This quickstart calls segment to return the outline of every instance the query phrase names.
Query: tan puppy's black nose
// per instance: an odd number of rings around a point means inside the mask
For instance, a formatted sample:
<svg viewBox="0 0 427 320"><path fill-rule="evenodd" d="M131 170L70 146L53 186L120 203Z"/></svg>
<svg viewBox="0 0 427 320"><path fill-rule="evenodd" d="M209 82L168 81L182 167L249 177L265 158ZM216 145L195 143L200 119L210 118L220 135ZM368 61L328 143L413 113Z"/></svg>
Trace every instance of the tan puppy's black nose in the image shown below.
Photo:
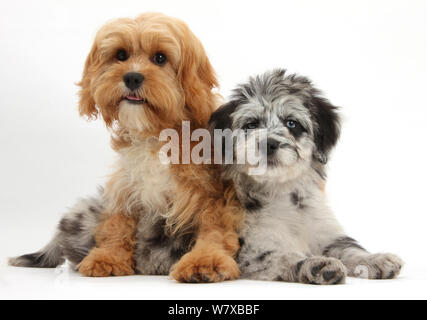
<svg viewBox="0 0 427 320"><path fill-rule="evenodd" d="M126 74L125 73L123 80L127 88L128 88L131 90L135 90L141 87L142 84L144 80L144 76L142 74L133 72L131 72Z"/></svg>

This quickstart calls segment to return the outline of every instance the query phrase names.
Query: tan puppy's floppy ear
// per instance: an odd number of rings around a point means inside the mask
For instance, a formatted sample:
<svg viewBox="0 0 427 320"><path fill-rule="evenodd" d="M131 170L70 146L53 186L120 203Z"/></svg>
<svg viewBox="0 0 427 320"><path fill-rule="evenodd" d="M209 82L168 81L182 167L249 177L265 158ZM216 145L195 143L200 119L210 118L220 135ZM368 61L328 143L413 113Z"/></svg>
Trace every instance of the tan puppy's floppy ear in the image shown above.
<svg viewBox="0 0 427 320"><path fill-rule="evenodd" d="M82 79L78 84L81 88L79 92L79 98L80 96L79 105L79 110L80 116L86 116L90 119L91 118L96 119L99 113L95 105L95 101L92 93L91 86L92 76L95 68L94 67L97 61L97 46L98 45L94 44L86 60L84 69Z"/></svg>
<svg viewBox="0 0 427 320"><path fill-rule="evenodd" d="M183 31L181 46L181 59L178 72L179 77L183 87L186 102L186 106L189 110L191 119L205 127L216 106L215 96L212 92L212 88L218 87L218 82L213 68L199 39L191 32L186 24L182 23L179 28Z"/></svg>

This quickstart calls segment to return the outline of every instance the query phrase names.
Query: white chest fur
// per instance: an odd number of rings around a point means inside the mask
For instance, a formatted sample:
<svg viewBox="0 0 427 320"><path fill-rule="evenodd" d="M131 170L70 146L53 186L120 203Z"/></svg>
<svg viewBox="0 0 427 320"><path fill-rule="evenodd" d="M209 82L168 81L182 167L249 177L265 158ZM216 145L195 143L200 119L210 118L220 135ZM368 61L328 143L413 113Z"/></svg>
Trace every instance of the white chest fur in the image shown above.
<svg viewBox="0 0 427 320"><path fill-rule="evenodd" d="M284 193L281 198L277 199L265 205L262 210L247 214L246 227L244 233L245 240L249 245L262 244L265 246L265 251L269 251L268 248L282 248L291 247L300 251L308 251L308 244L306 224L306 219L303 212L291 202L292 193Z"/></svg>
<svg viewBox="0 0 427 320"><path fill-rule="evenodd" d="M128 196L129 207L140 206L151 211L153 211L163 216L167 216L170 207L170 203L174 196L175 188L175 183L170 171L170 166L161 163L158 155L159 145L157 140L153 139L138 143L126 149L121 152L121 163L122 171L121 175L126 188L130 190Z"/></svg>
<svg viewBox="0 0 427 320"><path fill-rule="evenodd" d="M275 186L270 196L265 202L261 210L247 213L246 225L242 233L246 243L252 247L263 247L258 251L263 252L276 248L284 252L300 252L309 255L314 254L318 254L321 247L325 242L329 241L327 231L330 230L335 234L340 228L336 221L334 216L326 203L326 199L324 193L320 188L318 182L312 179L312 174L303 178L299 178L298 181Z"/></svg>

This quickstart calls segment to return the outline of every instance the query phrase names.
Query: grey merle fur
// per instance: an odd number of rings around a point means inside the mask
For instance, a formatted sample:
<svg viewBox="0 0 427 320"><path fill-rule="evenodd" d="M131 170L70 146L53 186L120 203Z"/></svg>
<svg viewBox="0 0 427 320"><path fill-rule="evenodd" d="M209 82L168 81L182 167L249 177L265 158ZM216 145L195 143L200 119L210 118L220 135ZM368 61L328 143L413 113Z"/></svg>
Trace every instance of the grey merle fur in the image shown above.
<svg viewBox="0 0 427 320"><path fill-rule="evenodd" d="M9 264L15 266L25 267L52 268L62 264L66 259L75 265L79 264L95 245L95 232L100 222L100 217L103 210L103 205L102 190L100 190L100 194L95 197L80 200L59 222L55 235L46 247L35 253L10 259Z"/></svg>
<svg viewBox="0 0 427 320"><path fill-rule="evenodd" d="M23 255L9 260L10 265L22 267L47 268L53 268L62 264L67 260L74 266L78 265L96 245L94 237L97 229L102 220L103 205L105 201L102 189L95 197L80 200L61 220L58 226L54 237L46 247L36 253ZM171 236L167 234L163 218L154 213L146 212L141 208L136 239L136 246L134 256L136 273L150 275L168 275L171 268L186 252L190 251L193 244L193 233L188 233Z"/></svg>

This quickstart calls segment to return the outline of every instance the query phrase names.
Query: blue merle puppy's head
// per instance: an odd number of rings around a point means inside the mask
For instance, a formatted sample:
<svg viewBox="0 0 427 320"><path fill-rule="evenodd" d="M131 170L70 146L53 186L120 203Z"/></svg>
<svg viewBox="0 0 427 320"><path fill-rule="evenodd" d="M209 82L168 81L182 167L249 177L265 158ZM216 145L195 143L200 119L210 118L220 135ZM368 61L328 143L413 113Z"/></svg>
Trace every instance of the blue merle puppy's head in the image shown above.
<svg viewBox="0 0 427 320"><path fill-rule="evenodd" d="M230 101L218 109L212 116L210 120L210 129L230 130L243 132L248 136L254 135L263 140L266 147L262 149L267 166L267 170L262 176L254 179L277 178L289 180L295 178L313 165L321 166L327 162L329 153L337 142L340 132L340 120L336 107L323 97L307 78L293 74L287 75L285 70L279 69L251 78L245 83L238 86L233 92ZM248 148L247 144L233 142L234 155L241 149ZM234 170L247 172L248 166L233 165Z"/></svg>

